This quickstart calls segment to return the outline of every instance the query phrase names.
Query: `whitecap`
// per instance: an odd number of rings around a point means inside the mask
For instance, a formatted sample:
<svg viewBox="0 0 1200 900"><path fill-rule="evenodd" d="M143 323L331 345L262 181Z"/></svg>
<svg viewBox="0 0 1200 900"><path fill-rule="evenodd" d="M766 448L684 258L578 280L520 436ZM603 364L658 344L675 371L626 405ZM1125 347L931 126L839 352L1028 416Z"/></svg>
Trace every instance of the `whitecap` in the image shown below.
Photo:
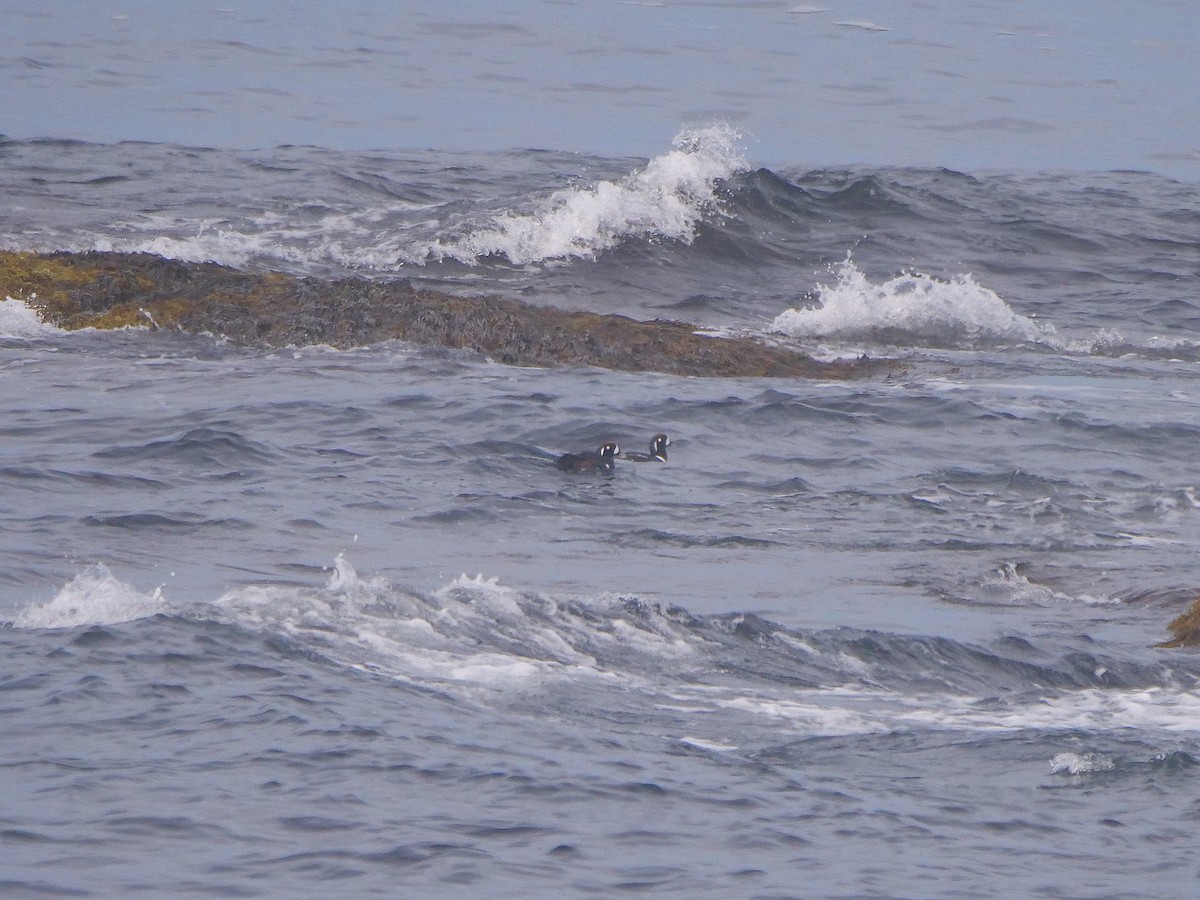
<svg viewBox="0 0 1200 900"><path fill-rule="evenodd" d="M123 225L119 235L95 235L78 241L60 240L46 250L144 252L188 262L215 261L238 269L257 264L322 275L328 266L390 272L402 267L450 261L474 266L489 257L518 265L593 257L630 239L692 241L703 218L719 214L720 184L747 167L738 130L723 124L682 130L673 140L671 149L621 177L580 184L517 203L496 198L505 208L459 213L454 201L429 205L394 201L381 206L347 211L329 210L313 218L266 211L244 218L179 219L167 214L148 214ZM428 210L423 222L411 222L410 212Z"/></svg>
<svg viewBox="0 0 1200 900"><path fill-rule="evenodd" d="M167 611L168 607L163 598L161 586L148 593L143 593L116 578L105 565L97 563L74 577L48 602L31 604L18 612L13 621L14 626L20 628L65 628L92 625L117 624L147 617Z"/></svg>
<svg viewBox="0 0 1200 900"><path fill-rule="evenodd" d="M1154 688L1115 691L1088 689L997 707L991 699L941 694L905 696L877 689L826 688L795 691L784 697L767 692L741 692L715 701L716 705L753 714L811 736L831 736L933 729L992 732L1044 731L1048 732L1093 731L1118 731L1131 728L1196 733L1200 700L1192 691Z"/></svg>
<svg viewBox="0 0 1200 900"><path fill-rule="evenodd" d="M564 258L592 258L630 238L667 239L690 243L702 218L716 210L718 184L747 167L739 147L740 133L726 125L684 130L673 140L674 149L651 160L647 165L617 180L559 190L536 204L531 211L506 211L493 217L488 224L470 228L462 236L442 238L430 245L429 256L474 264L486 257L503 257L519 265Z"/></svg>
<svg viewBox="0 0 1200 900"><path fill-rule="evenodd" d="M1005 563L984 579L982 586L990 600L1023 605L1047 606L1060 604L1081 603L1094 606L1118 604L1121 600L1105 595L1079 594L1069 594L1031 580L1011 563Z"/></svg>
<svg viewBox="0 0 1200 900"><path fill-rule="evenodd" d="M1115 766L1114 760L1110 757L1092 753L1063 752L1055 755L1050 761L1051 773L1075 775L1088 774L1112 770Z"/></svg>
<svg viewBox="0 0 1200 900"><path fill-rule="evenodd" d="M232 587L213 604L219 618L245 626L285 635L312 647L343 665L416 683L488 690L524 688L554 675L594 666L594 659L572 646L541 614L555 611L552 601L542 602L501 585L497 578L461 576L428 597L399 589L381 576L361 576L343 554L337 556L325 586L261 585Z"/></svg>
<svg viewBox="0 0 1200 900"><path fill-rule="evenodd" d="M43 322L35 308L25 301L7 296L0 303L0 337L28 339L63 334L62 328ZM36 295L31 295L31 299L36 299Z"/></svg>
<svg viewBox="0 0 1200 900"><path fill-rule="evenodd" d="M947 281L911 271L880 283L872 283L849 257L835 269L836 283L817 286L819 306L788 309L775 318L769 330L796 338L852 340L885 339L890 342L907 342L915 345L956 346L983 341L1011 341L1058 346L1054 327L1015 312L997 293L977 283L969 274L958 275Z"/></svg>

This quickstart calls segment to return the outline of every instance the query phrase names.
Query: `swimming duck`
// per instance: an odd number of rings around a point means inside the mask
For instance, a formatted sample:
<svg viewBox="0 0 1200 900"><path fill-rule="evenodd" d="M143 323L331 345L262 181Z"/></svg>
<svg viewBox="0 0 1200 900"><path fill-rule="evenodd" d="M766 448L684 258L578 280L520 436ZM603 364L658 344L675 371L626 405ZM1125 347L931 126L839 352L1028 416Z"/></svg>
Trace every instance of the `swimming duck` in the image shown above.
<svg viewBox="0 0 1200 900"><path fill-rule="evenodd" d="M671 443L669 437L664 432L654 435L650 442L650 454L632 451L621 454L621 458L635 462L667 462L667 448Z"/></svg>
<svg viewBox="0 0 1200 900"><path fill-rule="evenodd" d="M564 471L573 472L599 472L610 473L614 471L615 458L620 451L616 442L607 441L594 452L567 453L558 458L556 465Z"/></svg>

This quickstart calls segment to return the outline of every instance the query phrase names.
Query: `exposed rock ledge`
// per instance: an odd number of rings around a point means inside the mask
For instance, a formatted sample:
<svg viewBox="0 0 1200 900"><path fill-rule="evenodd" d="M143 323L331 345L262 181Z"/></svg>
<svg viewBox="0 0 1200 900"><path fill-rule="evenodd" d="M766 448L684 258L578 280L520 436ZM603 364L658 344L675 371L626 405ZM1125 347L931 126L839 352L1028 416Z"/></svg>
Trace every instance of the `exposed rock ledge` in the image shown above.
<svg viewBox="0 0 1200 900"><path fill-rule="evenodd" d="M474 350L501 363L526 366L594 366L627 371L648 371L697 376L791 376L841 379L886 372L893 364L874 360L819 362L793 351L747 338L720 338L695 334L696 326L676 321L637 321L623 316L568 312L496 298L468 298L414 288L408 281L327 280L245 272L211 263L180 262L152 255L92 252L39 254L0 251L0 295L24 300L48 322L67 329L145 326L219 335L236 344L267 347L325 344L340 347L360 346L391 339Z"/></svg>
<svg viewBox="0 0 1200 900"><path fill-rule="evenodd" d="M1168 629L1173 635L1172 639L1161 643L1155 646L1166 648L1195 648L1200 647L1200 600L1195 600L1186 611L1168 624Z"/></svg>

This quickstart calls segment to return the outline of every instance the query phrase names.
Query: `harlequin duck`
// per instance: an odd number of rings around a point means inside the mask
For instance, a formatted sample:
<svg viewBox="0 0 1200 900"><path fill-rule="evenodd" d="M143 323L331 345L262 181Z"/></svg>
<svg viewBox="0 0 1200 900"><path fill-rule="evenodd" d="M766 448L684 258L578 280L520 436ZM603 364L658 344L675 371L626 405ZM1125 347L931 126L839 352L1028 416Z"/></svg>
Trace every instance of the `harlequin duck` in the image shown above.
<svg viewBox="0 0 1200 900"><path fill-rule="evenodd" d="M566 453L557 459L556 464L562 471L574 472L600 472L609 473L613 472L615 457L620 451L618 445L611 440L602 444L595 452Z"/></svg>
<svg viewBox="0 0 1200 900"><path fill-rule="evenodd" d="M650 441L650 454L632 451L621 454L621 459L637 462L648 462L652 461L667 462L667 453L666 449L671 443L669 437L663 433L658 433Z"/></svg>

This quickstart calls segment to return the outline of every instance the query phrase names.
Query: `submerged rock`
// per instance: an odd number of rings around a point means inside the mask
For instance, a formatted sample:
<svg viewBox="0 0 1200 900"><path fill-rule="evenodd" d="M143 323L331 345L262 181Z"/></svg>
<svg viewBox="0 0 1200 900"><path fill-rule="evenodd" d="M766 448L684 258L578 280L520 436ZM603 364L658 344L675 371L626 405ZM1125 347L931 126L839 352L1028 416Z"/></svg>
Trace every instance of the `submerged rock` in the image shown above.
<svg viewBox="0 0 1200 900"><path fill-rule="evenodd" d="M746 338L726 338L695 334L697 326L677 321L638 321L623 316L564 311L497 298L457 296L413 287L408 281L326 280L241 271L212 263L181 262L153 255L96 252L39 254L0 251L0 295L22 300L38 311L45 321L67 329L142 326L218 335L239 345L273 347L324 344L340 347L360 346L392 339L473 350L498 362L524 366L595 366L624 371L648 371L697 376L785 376L847 378L889 371L891 362L864 359L822 363L789 349Z"/></svg>

